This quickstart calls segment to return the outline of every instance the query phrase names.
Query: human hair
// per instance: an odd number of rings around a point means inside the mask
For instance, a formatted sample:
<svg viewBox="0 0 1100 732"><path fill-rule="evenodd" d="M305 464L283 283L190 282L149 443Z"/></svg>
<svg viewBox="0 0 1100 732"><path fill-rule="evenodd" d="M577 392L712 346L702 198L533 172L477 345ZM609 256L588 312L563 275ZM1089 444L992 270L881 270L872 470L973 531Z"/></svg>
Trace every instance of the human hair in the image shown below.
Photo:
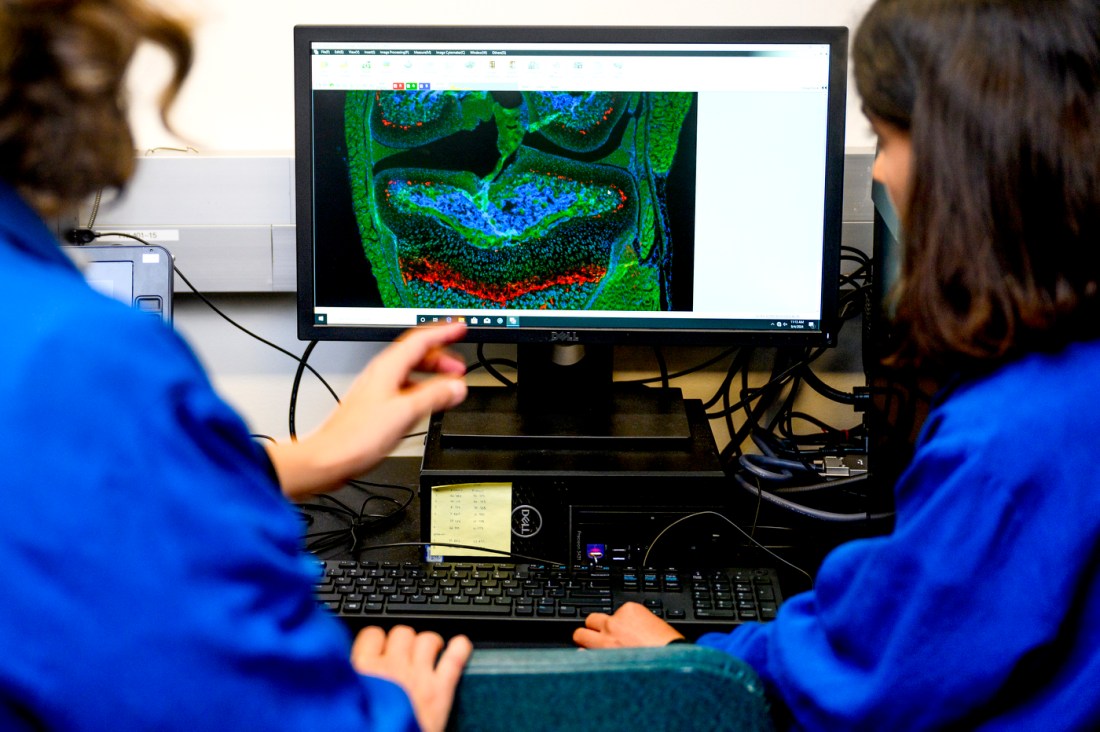
<svg viewBox="0 0 1100 732"><path fill-rule="evenodd" d="M139 0L0 0L0 178L14 187L43 215L53 214L103 188L121 189L134 171L134 143L128 120L124 85L125 73L137 48L144 41L151 41L167 51L175 68L160 100L161 116L167 126L167 113L192 65L192 45L187 27Z"/></svg>
<svg viewBox="0 0 1100 732"><path fill-rule="evenodd" d="M901 203L902 274L893 296L900 337L894 364L928 367L944 373L988 369L1028 351L1054 351L1073 341L1100 336L1097 283L1100 275L1100 4L1095 0L877 0L869 10L853 39L853 72L866 114L910 134L911 170L907 200Z"/></svg>

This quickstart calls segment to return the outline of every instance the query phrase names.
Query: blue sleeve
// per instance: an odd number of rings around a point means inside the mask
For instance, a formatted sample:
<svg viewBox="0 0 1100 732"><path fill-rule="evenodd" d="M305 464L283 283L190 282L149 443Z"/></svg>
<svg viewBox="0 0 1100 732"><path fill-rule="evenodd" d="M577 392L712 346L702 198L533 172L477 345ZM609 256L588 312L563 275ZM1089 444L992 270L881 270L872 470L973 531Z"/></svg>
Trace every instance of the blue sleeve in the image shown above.
<svg viewBox="0 0 1100 732"><path fill-rule="evenodd" d="M924 445L897 487L897 527L891 536L849 542L830 554L820 569L814 590L789 598L772 623L747 625L729 634L707 634L698 642L742 657L760 673L770 695L788 709L796 727L811 729L927 729L989 716L1027 700L1040 719L1063 701L1075 715L1088 707L1067 695L1060 682L1041 685L1080 662L1096 673L1097 662L1063 657L1058 650L1077 629L1069 619L1079 582L1095 584L1097 502L1087 474L1092 461L1083 455L1058 469L1024 457L1033 454L1021 443L1037 439L1032 434L1009 439L946 429ZM1069 527L1067 516L1089 517L1079 526ZM1051 486L1066 489L1054 499ZM1068 436L1048 435L1054 442Z"/></svg>
<svg viewBox="0 0 1100 732"><path fill-rule="evenodd" d="M278 730L356 729L416 730L409 699L394 683L356 675L349 661L350 638L340 622L316 606L312 589L317 565L302 552L300 521L275 484L240 418L215 395L189 350L167 329L150 319L92 301L93 317L73 319L70 312L56 329L46 313L32 336L14 341L16 351L0 381L0 430L7 436L0 447L6 506L0 514L0 582L5 589L0 609L0 719L13 716L51 729Z"/></svg>

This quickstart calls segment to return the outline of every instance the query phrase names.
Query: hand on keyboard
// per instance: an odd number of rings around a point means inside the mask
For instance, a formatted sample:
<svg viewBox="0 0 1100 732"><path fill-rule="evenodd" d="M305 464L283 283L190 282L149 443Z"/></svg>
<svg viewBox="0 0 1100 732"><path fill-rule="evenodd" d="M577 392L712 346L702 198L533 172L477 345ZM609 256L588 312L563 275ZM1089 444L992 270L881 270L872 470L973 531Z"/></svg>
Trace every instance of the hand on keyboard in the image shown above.
<svg viewBox="0 0 1100 732"><path fill-rule="evenodd" d="M606 648L629 647L663 646L677 639L682 639L683 635L655 614L648 608L636 602L627 602L612 614L594 613L585 617L585 627L574 630L573 639L578 645L587 648Z"/></svg>

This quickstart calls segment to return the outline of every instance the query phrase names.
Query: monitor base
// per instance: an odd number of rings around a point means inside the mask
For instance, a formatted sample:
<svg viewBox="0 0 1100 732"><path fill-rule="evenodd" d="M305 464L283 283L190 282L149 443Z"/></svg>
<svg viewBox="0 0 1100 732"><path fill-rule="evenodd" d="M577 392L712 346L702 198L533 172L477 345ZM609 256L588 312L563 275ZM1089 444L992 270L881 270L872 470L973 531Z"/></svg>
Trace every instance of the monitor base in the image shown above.
<svg viewBox="0 0 1100 732"><path fill-rule="evenodd" d="M605 397L586 404L540 404L535 408L521 401L515 389L488 387L470 387L466 402L442 414L440 429L441 445L448 447L535 449L576 449L583 450L680 448L691 441L692 433L680 389L614 388Z"/></svg>

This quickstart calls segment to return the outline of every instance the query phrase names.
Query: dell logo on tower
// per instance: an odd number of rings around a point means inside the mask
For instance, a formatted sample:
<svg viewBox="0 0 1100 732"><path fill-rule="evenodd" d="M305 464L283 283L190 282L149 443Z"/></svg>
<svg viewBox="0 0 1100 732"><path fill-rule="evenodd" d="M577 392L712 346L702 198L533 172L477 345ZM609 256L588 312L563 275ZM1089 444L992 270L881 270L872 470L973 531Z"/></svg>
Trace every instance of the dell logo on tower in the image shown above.
<svg viewBox="0 0 1100 732"><path fill-rule="evenodd" d="M521 538L527 538L532 537L539 533L542 527L542 517L538 510L533 506L524 504L514 508L512 512L512 534Z"/></svg>

